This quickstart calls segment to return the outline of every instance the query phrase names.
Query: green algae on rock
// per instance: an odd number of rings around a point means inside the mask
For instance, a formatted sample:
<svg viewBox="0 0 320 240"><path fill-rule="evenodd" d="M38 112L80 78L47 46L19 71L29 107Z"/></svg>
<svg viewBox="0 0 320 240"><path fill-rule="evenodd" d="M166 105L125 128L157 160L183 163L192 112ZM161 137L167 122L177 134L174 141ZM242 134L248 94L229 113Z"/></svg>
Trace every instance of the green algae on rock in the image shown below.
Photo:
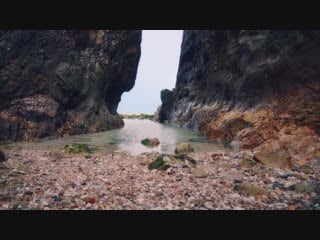
<svg viewBox="0 0 320 240"><path fill-rule="evenodd" d="M240 167L245 168L249 168L254 166L258 163L252 159L248 158L243 158L245 159L241 159L243 160L239 163Z"/></svg>
<svg viewBox="0 0 320 240"><path fill-rule="evenodd" d="M84 144L78 144L74 143L76 144L67 144L64 148L67 153L77 154L82 153L92 153L94 152L93 149L91 149L88 145Z"/></svg>
<svg viewBox="0 0 320 240"><path fill-rule="evenodd" d="M159 156L154 160L154 161L150 163L148 169L150 170L155 169L162 170L166 170L170 167L175 166L195 168L196 164L196 161L192 158L188 156L185 154L175 155L167 154L163 154Z"/></svg>
<svg viewBox="0 0 320 240"><path fill-rule="evenodd" d="M154 139L148 138L146 138L142 140L141 143L142 144L146 146L156 146L160 144L160 142L158 138L152 138Z"/></svg>
<svg viewBox="0 0 320 240"><path fill-rule="evenodd" d="M164 160L163 161L163 156L160 156L155 159L157 160L155 160L149 164L148 169L151 170L155 169L162 170L166 170L171 167L169 166L171 165L166 164Z"/></svg>

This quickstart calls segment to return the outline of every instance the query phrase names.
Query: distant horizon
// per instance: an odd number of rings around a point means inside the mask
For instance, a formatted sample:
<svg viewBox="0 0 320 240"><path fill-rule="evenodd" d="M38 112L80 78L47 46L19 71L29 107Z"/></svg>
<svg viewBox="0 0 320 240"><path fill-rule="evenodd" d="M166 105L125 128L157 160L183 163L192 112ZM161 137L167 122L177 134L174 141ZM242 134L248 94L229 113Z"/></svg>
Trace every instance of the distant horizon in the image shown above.
<svg viewBox="0 0 320 240"><path fill-rule="evenodd" d="M160 92L163 89L172 89L175 85L179 62L183 30L143 30L141 48L141 56L138 68L135 84L132 90L123 94L118 109L118 114L138 114L142 113L149 114L154 114L161 103Z"/></svg>

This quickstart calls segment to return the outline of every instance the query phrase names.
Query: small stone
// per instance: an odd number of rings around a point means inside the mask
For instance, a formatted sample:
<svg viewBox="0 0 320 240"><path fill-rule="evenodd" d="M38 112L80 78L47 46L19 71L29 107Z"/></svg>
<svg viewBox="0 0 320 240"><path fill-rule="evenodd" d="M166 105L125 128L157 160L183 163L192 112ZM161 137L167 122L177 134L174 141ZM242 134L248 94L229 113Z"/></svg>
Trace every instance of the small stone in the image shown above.
<svg viewBox="0 0 320 240"><path fill-rule="evenodd" d="M290 175L286 174L278 176L283 179L288 179Z"/></svg>
<svg viewBox="0 0 320 240"><path fill-rule="evenodd" d="M185 191L184 196L189 197L190 197L190 195L187 191L186 193Z"/></svg>
<svg viewBox="0 0 320 240"><path fill-rule="evenodd" d="M204 203L204 207L211 210L214 209L213 204L212 206L212 202L208 201Z"/></svg>
<svg viewBox="0 0 320 240"><path fill-rule="evenodd" d="M269 179L271 183L275 182L276 181L275 178L271 177Z"/></svg>
<svg viewBox="0 0 320 240"><path fill-rule="evenodd" d="M233 193L229 195L229 198L232 199L237 199L241 197L238 193Z"/></svg>
<svg viewBox="0 0 320 240"><path fill-rule="evenodd" d="M300 175L300 179L303 180L308 180L309 178L306 174L302 173Z"/></svg>
<svg viewBox="0 0 320 240"><path fill-rule="evenodd" d="M94 204L96 201L97 200L93 197L85 197L84 200L86 203Z"/></svg>
<svg viewBox="0 0 320 240"><path fill-rule="evenodd" d="M296 207L294 205L290 205L288 208L288 210L296 210Z"/></svg>
<svg viewBox="0 0 320 240"><path fill-rule="evenodd" d="M239 179L234 179L233 181L235 184L240 183L241 183L243 182Z"/></svg>
<svg viewBox="0 0 320 240"><path fill-rule="evenodd" d="M241 159L243 160L239 163L240 167L245 168L250 168L256 165L258 163L250 158L243 158L245 159Z"/></svg>
<svg viewBox="0 0 320 240"><path fill-rule="evenodd" d="M56 202L63 200L60 198L62 197L57 196L52 196L53 201Z"/></svg>
<svg viewBox="0 0 320 240"><path fill-rule="evenodd" d="M275 209L278 210L282 210L283 208L283 210L288 208L288 205L285 203L275 203L274 206Z"/></svg>
<svg viewBox="0 0 320 240"><path fill-rule="evenodd" d="M307 165L302 165L301 167L300 165L299 171L306 174L313 174L314 172L313 168Z"/></svg>
<svg viewBox="0 0 320 240"><path fill-rule="evenodd" d="M197 168L193 170L193 173L195 177L200 178L204 178L208 176L209 175L209 171L205 168L203 167L199 167L201 168Z"/></svg>
<svg viewBox="0 0 320 240"><path fill-rule="evenodd" d="M233 210L244 210L246 209L238 206L236 207L234 207Z"/></svg>
<svg viewBox="0 0 320 240"><path fill-rule="evenodd" d="M283 189L284 188L284 184L280 183L277 181L275 181L272 185L272 189L277 189L275 188Z"/></svg>
<svg viewBox="0 0 320 240"><path fill-rule="evenodd" d="M290 186L289 189L289 190L294 191L298 192L296 193L300 193L311 192L313 190L312 186L309 185L304 183L305 182L301 182Z"/></svg>
<svg viewBox="0 0 320 240"><path fill-rule="evenodd" d="M33 192L31 191L27 191L25 192L24 193L24 194L29 196L33 195Z"/></svg>
<svg viewBox="0 0 320 240"><path fill-rule="evenodd" d="M91 207L93 205L91 203L87 203L86 206L87 209Z"/></svg>
<svg viewBox="0 0 320 240"><path fill-rule="evenodd" d="M268 192L265 190L257 186L248 184L237 184L234 186L234 190L239 192L241 195L252 196L264 195L268 195Z"/></svg>

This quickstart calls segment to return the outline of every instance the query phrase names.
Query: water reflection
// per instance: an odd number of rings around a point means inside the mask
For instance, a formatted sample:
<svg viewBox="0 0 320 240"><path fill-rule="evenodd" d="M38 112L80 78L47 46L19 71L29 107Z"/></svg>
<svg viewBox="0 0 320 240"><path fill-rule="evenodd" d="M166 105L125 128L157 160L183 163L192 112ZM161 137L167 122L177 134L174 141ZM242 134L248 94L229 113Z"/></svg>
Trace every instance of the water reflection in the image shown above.
<svg viewBox="0 0 320 240"><path fill-rule="evenodd" d="M22 143L16 143L13 145L28 149L47 150L62 149L66 144L75 143L82 143L90 145L92 147L96 148L96 152L109 153L115 151L127 151L133 154L139 154L143 152L148 152L173 153L176 144L183 142L190 142L196 151L204 151L225 150L222 144L217 143L213 141L209 141L189 130L176 127L171 125L161 124L148 120L125 119L125 126L121 129L117 129L100 133L71 136L55 139L44 139L36 142ZM140 143L142 139L147 137L160 139L160 145L152 148L144 146Z"/></svg>

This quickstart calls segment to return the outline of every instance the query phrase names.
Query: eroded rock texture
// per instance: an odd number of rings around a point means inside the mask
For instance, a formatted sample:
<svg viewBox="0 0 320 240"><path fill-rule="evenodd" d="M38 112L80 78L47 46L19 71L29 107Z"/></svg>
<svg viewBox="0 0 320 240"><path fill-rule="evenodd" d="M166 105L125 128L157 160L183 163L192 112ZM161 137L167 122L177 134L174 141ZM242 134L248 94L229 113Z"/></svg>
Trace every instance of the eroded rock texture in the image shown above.
<svg viewBox="0 0 320 240"><path fill-rule="evenodd" d="M134 86L137 68L140 56L141 31L81 30L17 30L13 31L0 31L0 141L8 141L25 140L56 135L89 133L121 127L124 123L117 114L117 107L123 92L128 91Z"/></svg>
<svg viewBox="0 0 320 240"><path fill-rule="evenodd" d="M166 90L165 95L169 97L165 99L159 113L159 121L167 121L201 131L208 137L230 142L235 147L242 149L254 149L257 153L264 152L258 156L267 161L267 158L276 159L289 167L293 164L303 163L319 155L320 149L320 31L306 30L217 30L199 31L192 30L184 32L178 76L175 89L170 93Z"/></svg>

